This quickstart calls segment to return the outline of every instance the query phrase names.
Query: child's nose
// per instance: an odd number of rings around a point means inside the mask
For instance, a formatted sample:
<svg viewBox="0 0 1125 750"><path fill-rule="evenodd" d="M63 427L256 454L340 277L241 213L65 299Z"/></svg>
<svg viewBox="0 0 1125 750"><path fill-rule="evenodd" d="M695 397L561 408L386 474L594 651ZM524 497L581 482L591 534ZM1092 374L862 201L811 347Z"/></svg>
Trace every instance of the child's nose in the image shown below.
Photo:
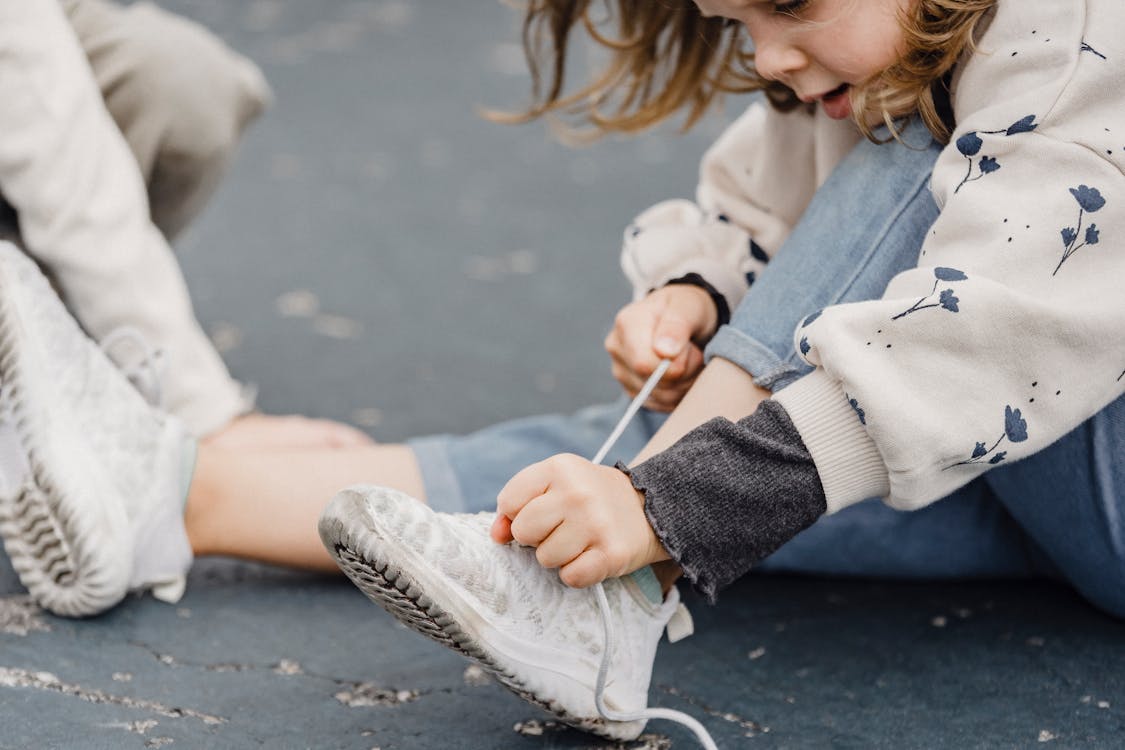
<svg viewBox="0 0 1125 750"><path fill-rule="evenodd" d="M783 30L774 29L766 22L747 26L754 44L754 59L757 72L763 78L788 84L791 75L807 66L808 59L798 46L794 45Z"/></svg>

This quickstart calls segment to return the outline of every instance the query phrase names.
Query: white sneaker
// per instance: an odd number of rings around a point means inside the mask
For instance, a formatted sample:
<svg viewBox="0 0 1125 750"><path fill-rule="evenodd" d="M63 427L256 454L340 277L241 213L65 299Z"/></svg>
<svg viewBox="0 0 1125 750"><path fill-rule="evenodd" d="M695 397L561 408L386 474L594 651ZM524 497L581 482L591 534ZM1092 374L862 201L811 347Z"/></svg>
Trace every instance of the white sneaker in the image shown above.
<svg viewBox="0 0 1125 750"><path fill-rule="evenodd" d="M642 731L645 721L616 722L601 718L595 704L595 689L604 642L598 608L593 589L574 589L563 584L555 571L540 567L531 548L495 544L488 535L494 514L440 514L401 492L386 488L356 487L339 492L324 511L318 524L322 541L347 575L371 599L411 628L477 661L519 696L548 710L570 725L615 740L633 739ZM678 595L674 588L662 605L650 602L630 576L603 583L619 637L604 696L608 708L626 714L645 709L655 651L663 630L677 608Z"/></svg>
<svg viewBox="0 0 1125 750"><path fill-rule="evenodd" d="M153 410L78 326L33 262L13 246L0 242L0 536L22 582L41 606L64 616L94 615L117 603L129 589L165 583L179 587L192 557L183 529L181 475L187 437L179 421Z"/></svg>

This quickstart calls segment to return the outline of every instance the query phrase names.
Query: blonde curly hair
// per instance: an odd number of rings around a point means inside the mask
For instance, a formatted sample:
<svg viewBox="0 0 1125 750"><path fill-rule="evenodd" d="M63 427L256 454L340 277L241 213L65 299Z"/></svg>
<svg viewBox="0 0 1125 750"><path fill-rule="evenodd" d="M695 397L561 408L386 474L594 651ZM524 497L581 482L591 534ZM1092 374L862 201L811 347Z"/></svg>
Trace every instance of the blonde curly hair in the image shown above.
<svg viewBox="0 0 1125 750"><path fill-rule="evenodd" d="M532 82L532 103L521 114L491 114L494 120L517 123L548 115L560 115L574 127L597 133L641 131L685 111L684 131L697 122L724 94L762 91L773 106L785 111L804 106L785 85L764 79L755 72L752 42L742 25L722 18L704 17L691 0L526 0L522 38ZM942 115L942 88L955 63L972 45L978 26L998 0L915 0L912 8L900 17L904 38L903 54L895 64L851 91L856 124L869 139L877 140L870 122L884 122L894 134L902 117L916 113L938 141L946 142L951 132ZM566 93L566 70L571 33L579 27L610 56L603 68L575 92Z"/></svg>

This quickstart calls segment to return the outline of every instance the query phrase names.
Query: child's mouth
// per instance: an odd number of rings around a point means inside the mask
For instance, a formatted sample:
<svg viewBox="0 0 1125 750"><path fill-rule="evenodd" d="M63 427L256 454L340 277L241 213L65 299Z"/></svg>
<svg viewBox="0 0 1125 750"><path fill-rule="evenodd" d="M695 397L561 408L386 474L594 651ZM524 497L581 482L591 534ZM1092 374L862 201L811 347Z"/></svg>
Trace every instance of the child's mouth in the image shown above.
<svg viewBox="0 0 1125 750"><path fill-rule="evenodd" d="M849 84L845 83L825 94L821 99L825 112L831 119L845 119L851 115L851 108L850 99L848 95L850 88Z"/></svg>

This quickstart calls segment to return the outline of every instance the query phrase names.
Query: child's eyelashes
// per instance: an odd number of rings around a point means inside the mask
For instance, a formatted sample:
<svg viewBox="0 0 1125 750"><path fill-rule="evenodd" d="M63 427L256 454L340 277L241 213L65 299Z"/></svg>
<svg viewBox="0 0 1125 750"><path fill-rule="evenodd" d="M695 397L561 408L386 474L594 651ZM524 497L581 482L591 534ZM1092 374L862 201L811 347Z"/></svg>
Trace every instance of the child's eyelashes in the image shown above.
<svg viewBox="0 0 1125 750"><path fill-rule="evenodd" d="M787 2L775 2L773 3L775 13L792 16L796 16L810 4L811 0L790 0Z"/></svg>

